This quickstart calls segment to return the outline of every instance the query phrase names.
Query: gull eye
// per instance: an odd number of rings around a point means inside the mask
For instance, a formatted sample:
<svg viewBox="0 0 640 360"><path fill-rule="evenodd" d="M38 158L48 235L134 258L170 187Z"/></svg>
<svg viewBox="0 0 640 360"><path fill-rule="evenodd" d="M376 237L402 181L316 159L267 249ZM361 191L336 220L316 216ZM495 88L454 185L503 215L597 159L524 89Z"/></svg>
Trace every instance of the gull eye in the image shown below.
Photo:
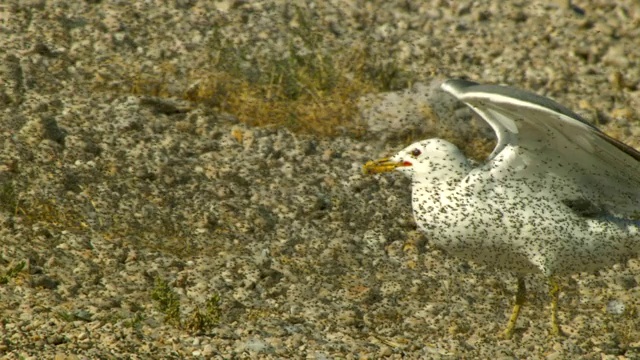
<svg viewBox="0 0 640 360"><path fill-rule="evenodd" d="M411 155L414 157L418 157L422 153L419 149L415 148L417 149L412 150Z"/></svg>

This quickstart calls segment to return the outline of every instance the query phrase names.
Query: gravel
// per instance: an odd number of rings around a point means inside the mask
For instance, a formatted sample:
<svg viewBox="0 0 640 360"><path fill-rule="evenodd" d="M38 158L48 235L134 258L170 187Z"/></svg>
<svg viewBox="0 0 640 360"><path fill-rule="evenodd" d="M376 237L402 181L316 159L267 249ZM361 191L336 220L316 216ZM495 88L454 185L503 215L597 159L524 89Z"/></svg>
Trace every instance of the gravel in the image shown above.
<svg viewBox="0 0 640 360"><path fill-rule="evenodd" d="M540 1L536 2L430 1L147 1L143 2L11 0L0 3L0 261L1 357L9 359L308 358L312 359L399 358L527 358L640 359L640 262L636 259L595 274L578 274L561 280L560 317L566 337L548 338L549 299L543 277L527 277L530 293L513 340L499 340L516 288L515 277L453 258L435 248L417 231L410 212L409 183L400 174L377 178L361 175L364 162L401 148L403 123L420 131L421 119L462 115L455 105L434 101L432 83L446 77L465 77L482 82L510 84L549 96L570 107L621 140L639 148L640 68L640 4L636 1ZM313 18L326 47L365 43L414 75L409 90L367 95L360 116L370 125L368 137L319 137L273 126L251 127L213 106L179 100L180 81L168 83L161 96L136 95L118 75L125 66L153 71L171 66L178 74L206 66L208 44L219 37L239 47L252 44L249 59L282 52L290 43L298 47L299 11ZM179 300L180 324L172 320L153 297L163 280ZM208 307L213 324L191 331L187 324ZM384 120L374 109L387 109L391 133L386 137ZM427 113L415 104L417 94L424 94ZM449 126L462 133L464 121L450 121ZM400 112L388 110L396 101L403 105Z"/></svg>

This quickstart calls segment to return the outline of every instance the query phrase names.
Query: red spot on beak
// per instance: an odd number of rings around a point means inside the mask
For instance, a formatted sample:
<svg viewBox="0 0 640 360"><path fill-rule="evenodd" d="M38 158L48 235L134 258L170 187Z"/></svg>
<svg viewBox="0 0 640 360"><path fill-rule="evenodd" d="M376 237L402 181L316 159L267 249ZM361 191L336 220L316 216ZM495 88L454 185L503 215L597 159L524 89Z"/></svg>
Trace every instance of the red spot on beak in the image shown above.
<svg viewBox="0 0 640 360"><path fill-rule="evenodd" d="M408 161L405 161L401 164L404 166L412 166L412 163Z"/></svg>

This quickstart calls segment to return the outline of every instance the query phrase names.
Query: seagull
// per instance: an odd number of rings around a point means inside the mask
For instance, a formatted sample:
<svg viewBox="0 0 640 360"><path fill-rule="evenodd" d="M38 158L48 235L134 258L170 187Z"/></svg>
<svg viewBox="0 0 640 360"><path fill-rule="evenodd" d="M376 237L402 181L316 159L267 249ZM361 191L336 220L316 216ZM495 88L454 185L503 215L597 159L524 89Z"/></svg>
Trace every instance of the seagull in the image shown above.
<svg viewBox="0 0 640 360"><path fill-rule="evenodd" d="M562 335L557 316L559 288L556 277L569 274L592 271L637 257L640 252L640 152L621 142L608 136L565 107L547 98L508 86L484 85L465 80L455 79L443 82L440 88L465 104L490 125L497 136L497 145L485 161L477 166L454 145L444 140L435 138L416 142L391 157L367 162L362 169L366 175L398 171L410 177L412 185L412 210L417 225L436 246L455 256L483 265L515 273L517 277L517 289L513 310L502 336L511 339L526 296L525 274L540 273L549 280L551 300L551 335Z"/></svg>

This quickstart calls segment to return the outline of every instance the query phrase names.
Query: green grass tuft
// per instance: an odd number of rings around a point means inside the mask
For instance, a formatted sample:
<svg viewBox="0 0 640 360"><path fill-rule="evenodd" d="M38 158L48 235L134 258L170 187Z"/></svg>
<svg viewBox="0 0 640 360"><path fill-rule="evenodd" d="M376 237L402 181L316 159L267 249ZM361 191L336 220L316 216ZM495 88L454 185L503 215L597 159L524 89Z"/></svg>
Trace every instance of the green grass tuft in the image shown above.
<svg viewBox="0 0 640 360"><path fill-rule="evenodd" d="M18 263L6 270L4 272L0 277L0 285L6 284L12 279L18 276L18 275L25 267L26 263L27 262L23 261L18 262Z"/></svg>
<svg viewBox="0 0 640 360"><path fill-rule="evenodd" d="M180 316L180 303L179 296L166 281L160 278L156 278L155 284L150 297L155 301L159 311L165 314L165 322L175 326L180 327L181 323Z"/></svg>
<svg viewBox="0 0 640 360"><path fill-rule="evenodd" d="M220 306L220 297L216 294L208 297L203 307L197 306L191 313L186 316L186 320L182 320L181 308L179 296L172 288L167 281L157 278L150 297L156 302L158 310L165 314L165 322L174 326L185 330L193 334L201 334L211 332L215 326L219 323L222 312Z"/></svg>
<svg viewBox="0 0 640 360"><path fill-rule="evenodd" d="M201 309L198 305L191 314L189 318L185 323L185 329L191 333L197 334L208 333L219 323L221 314L220 303L220 299L218 295L213 295L208 298L203 309Z"/></svg>

